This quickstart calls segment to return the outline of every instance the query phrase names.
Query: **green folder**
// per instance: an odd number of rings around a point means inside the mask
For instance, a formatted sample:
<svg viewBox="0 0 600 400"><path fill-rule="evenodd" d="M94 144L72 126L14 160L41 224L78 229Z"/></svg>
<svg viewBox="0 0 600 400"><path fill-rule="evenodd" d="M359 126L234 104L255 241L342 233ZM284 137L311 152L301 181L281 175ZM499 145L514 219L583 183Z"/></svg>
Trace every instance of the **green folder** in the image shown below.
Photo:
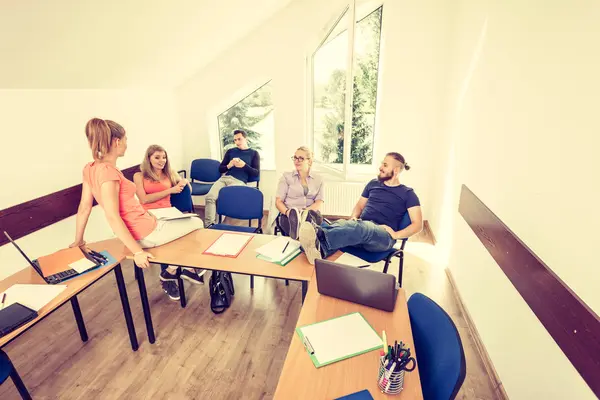
<svg viewBox="0 0 600 400"><path fill-rule="evenodd" d="M282 260L278 261L273 261L269 258L260 254L259 253L256 257L259 259L277 264L283 266L287 265L289 262L295 258L302 252L300 248L298 250L292 253L288 256Z"/></svg>
<svg viewBox="0 0 600 400"><path fill-rule="evenodd" d="M372 351L383 349L383 343L381 338L360 312L352 313L296 328L296 332L300 338L315 367L317 368ZM320 329L320 334L325 336L319 342L321 349L312 349L312 344L306 334L309 329L313 335ZM338 344L345 349L341 352L330 352L331 347ZM347 323L339 324L342 320L347 318L351 319L351 323ZM319 354L315 353L321 353L326 359L319 360ZM322 325L316 329L310 329L309 327L315 328L318 325ZM332 346L327 344L328 340ZM326 352L331 354L325 355Z"/></svg>

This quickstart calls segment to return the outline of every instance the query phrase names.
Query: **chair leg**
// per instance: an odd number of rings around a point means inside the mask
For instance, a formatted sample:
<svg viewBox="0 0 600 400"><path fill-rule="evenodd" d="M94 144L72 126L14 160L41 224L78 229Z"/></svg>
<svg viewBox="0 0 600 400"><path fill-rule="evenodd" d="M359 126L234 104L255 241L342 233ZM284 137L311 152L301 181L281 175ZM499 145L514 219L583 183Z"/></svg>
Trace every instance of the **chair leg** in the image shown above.
<svg viewBox="0 0 600 400"><path fill-rule="evenodd" d="M254 276L252 275L250 275L250 288L253 289L254 287Z"/></svg>
<svg viewBox="0 0 600 400"><path fill-rule="evenodd" d="M399 287L402 287L403 269L403 254L400 254L399 259L399 264L398 281Z"/></svg>
<svg viewBox="0 0 600 400"><path fill-rule="evenodd" d="M285 285L288 286L289 286L289 281L287 278L285 281Z"/></svg>
<svg viewBox="0 0 600 400"><path fill-rule="evenodd" d="M12 370L10 374L12 380L19 393L23 400L30 400L32 399L28 391L20 377L13 364L12 366Z"/></svg>
<svg viewBox="0 0 600 400"><path fill-rule="evenodd" d="M391 257L387 257L385 261L384 270L383 268L383 273L387 273L389 265L391 261Z"/></svg>

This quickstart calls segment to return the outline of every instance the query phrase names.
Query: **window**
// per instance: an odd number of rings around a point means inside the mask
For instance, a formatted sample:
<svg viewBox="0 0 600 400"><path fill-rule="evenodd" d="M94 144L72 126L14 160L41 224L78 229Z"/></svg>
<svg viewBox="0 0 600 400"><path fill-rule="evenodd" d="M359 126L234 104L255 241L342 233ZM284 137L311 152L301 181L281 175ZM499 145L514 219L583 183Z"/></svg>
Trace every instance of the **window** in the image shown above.
<svg viewBox="0 0 600 400"><path fill-rule="evenodd" d="M259 152L261 159L261 169L266 170L275 169L274 150L274 111L270 81L269 81L222 113L217 116L220 139L221 159L227 150L234 147L233 138L233 132L236 128L246 130L249 146L255 149Z"/></svg>
<svg viewBox="0 0 600 400"><path fill-rule="evenodd" d="M366 165L370 168L373 164L373 153L375 134L375 119L380 49L381 25L383 7L379 3L363 0L356 0L346 8L325 39L312 56L312 138L316 161L334 170L341 172L348 176L353 166Z"/></svg>

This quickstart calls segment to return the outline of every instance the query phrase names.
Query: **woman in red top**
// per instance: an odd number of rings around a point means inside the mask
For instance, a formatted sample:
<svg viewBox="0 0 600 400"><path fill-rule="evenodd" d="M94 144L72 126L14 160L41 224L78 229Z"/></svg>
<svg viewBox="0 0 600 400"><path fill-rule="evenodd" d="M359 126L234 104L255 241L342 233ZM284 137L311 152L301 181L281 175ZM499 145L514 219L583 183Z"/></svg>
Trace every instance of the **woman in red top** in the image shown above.
<svg viewBox="0 0 600 400"><path fill-rule="evenodd" d="M92 118L86 125L85 130L94 161L84 167L83 174L82 195L76 219L76 230L75 241L69 247L79 246L85 244L84 237L85 228L95 199L104 211L108 222L113 232L133 254L135 263L142 268L148 268L150 264L148 259L153 256L142 248L157 246L176 239L194 230L202 228L202 221L198 218L187 218L183 224L170 224L177 221L158 221L143 208L136 196L136 187L134 183L126 179L116 165L117 159L125 154L127 147L127 137L124 128L114 121ZM161 280L176 280L176 269L161 271Z"/></svg>
<svg viewBox="0 0 600 400"><path fill-rule="evenodd" d="M147 210L161 208L168 208L172 207L170 199L171 195L180 193L188 182L186 179L182 179L171 167L167 153L165 149L158 145L150 145L140 166L140 172L134 174L133 179L136 186L136 193L143 208ZM205 270L198 272L193 269L183 269L181 274L184 279L196 284L204 284L204 278ZM173 281L168 280L162 282L163 289L167 294L174 293L179 293L177 286L177 281ZM162 264L162 270L168 267Z"/></svg>

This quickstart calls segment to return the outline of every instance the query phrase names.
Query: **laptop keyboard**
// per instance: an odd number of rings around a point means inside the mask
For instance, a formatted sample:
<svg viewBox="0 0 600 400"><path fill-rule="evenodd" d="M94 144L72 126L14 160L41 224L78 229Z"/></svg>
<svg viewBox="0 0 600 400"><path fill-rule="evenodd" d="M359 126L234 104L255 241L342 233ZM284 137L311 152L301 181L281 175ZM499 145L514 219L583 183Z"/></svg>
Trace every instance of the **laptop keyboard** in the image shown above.
<svg viewBox="0 0 600 400"><path fill-rule="evenodd" d="M62 279L67 278L74 275L77 275L77 273L75 270L71 269L70 270L64 271L54 274L55 277Z"/></svg>

